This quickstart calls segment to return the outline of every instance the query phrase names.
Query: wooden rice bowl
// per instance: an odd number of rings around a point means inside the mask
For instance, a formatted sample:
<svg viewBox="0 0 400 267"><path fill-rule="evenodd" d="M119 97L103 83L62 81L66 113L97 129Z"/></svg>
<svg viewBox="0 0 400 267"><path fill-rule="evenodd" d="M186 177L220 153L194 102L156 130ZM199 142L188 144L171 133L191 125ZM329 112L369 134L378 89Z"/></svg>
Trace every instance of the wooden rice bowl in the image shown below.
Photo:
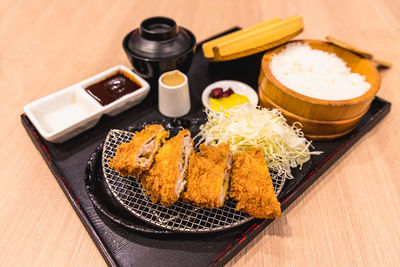
<svg viewBox="0 0 400 267"><path fill-rule="evenodd" d="M316 140L328 140L340 137L348 133L358 126L358 124L362 117L365 112L356 117L351 119L332 121L322 121L314 120L298 116L284 109L273 102L261 91L258 92L260 101L264 107L269 108L275 108L280 110L286 119L290 126L295 122L300 122L302 126L302 129L305 135L310 138Z"/></svg>
<svg viewBox="0 0 400 267"><path fill-rule="evenodd" d="M345 100L322 100L306 96L296 92L285 86L276 79L272 74L270 70L269 65L273 55L278 53L287 45L285 45L266 53L262 59L261 69L258 82L258 91L260 98L260 106L269 107L273 106L282 110L289 122L295 119L303 124L303 130L306 135L312 138L319 139L332 139L344 135L356 127L360 119L367 111L371 103L380 87L381 80L377 69L369 60L361 57L349 51L326 42L313 40L299 40L290 42L297 42L308 43L313 49L317 49L335 54L347 63L353 72L366 76L366 81L371 84L370 89L364 94L356 98Z"/></svg>

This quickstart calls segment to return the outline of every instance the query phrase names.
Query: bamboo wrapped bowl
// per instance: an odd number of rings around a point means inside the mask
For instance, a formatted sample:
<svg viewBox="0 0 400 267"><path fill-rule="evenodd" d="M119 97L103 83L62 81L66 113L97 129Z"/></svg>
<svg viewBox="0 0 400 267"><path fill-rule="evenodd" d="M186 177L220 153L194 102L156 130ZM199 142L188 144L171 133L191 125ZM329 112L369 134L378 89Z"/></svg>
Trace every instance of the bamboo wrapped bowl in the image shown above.
<svg viewBox="0 0 400 267"><path fill-rule="evenodd" d="M352 72L365 76L367 81L371 86L367 92L358 97L346 100L323 100L303 95L285 86L276 79L272 74L269 66L273 55L279 53L286 45L266 53L262 59L261 69L258 84L258 92L261 106L271 108L279 108L288 121L290 125L296 121L302 124L304 134L312 139L321 140L328 140L342 136L353 130L358 124L361 118L368 110L371 103L380 87L381 80L377 69L369 60L361 57L349 51L326 42L313 40L297 40L292 42L300 42L309 44L312 48L336 54L340 58L345 61Z"/></svg>

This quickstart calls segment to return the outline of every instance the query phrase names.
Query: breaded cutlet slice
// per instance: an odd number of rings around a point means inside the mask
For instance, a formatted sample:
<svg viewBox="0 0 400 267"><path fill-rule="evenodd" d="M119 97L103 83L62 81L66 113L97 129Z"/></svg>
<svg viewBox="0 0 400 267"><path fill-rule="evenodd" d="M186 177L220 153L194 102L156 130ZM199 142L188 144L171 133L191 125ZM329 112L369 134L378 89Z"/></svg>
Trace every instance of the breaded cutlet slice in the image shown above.
<svg viewBox="0 0 400 267"><path fill-rule="evenodd" d="M161 146L169 136L169 132L165 130L163 126L158 124L153 125L146 125L142 131L134 133L135 134L129 143L122 143L117 150L114 158L109 158L108 166L114 169L124 176L135 175L138 179L143 171L150 169L155 155Z"/></svg>
<svg viewBox="0 0 400 267"><path fill-rule="evenodd" d="M254 149L242 153L234 154L233 159L233 166L231 174L231 180L229 196L237 201L236 211L237 210L243 211L256 218L266 218L271 219L279 217L281 214L280 204L277 199L267 165L262 151L254 148Z"/></svg>
<svg viewBox="0 0 400 267"><path fill-rule="evenodd" d="M211 208L223 207L229 184L229 176L231 168L232 159L232 155L227 144L223 143L216 146L209 146L202 144L200 146L200 152L192 155L189 161L189 167L186 190L182 195L183 200L194 204L201 207Z"/></svg>
<svg viewBox="0 0 400 267"><path fill-rule="evenodd" d="M187 130L183 129L174 137L166 141L162 148L160 149L156 155L154 163L148 172L145 172L142 176L141 182L154 203L160 202L163 205L168 207L178 200L186 182L185 178L187 171L188 163L190 156L193 152L193 141L191 137L191 133Z"/></svg>

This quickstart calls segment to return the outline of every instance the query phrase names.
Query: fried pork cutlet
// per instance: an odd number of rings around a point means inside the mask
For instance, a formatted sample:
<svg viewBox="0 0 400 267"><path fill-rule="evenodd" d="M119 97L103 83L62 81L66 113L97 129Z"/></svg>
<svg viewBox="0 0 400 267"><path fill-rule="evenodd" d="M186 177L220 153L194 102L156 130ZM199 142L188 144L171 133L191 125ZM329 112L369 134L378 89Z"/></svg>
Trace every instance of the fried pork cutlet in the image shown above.
<svg viewBox="0 0 400 267"><path fill-rule="evenodd" d="M236 200L237 202L236 210L243 211L256 218L266 218L271 219L279 217L281 214L280 204L277 199L273 188L273 184L267 167L263 152L258 149L253 149L246 152L235 154L233 157L233 166L231 174L230 197Z"/></svg>
<svg viewBox="0 0 400 267"><path fill-rule="evenodd" d="M168 207L178 200L186 182L185 180L188 163L190 156L193 152L193 141L191 137L191 133L185 129L180 131L177 135L166 142L156 155L154 164L153 165L148 172L144 173L141 180L142 184L147 191L154 203L160 202L163 205Z"/></svg>
<svg viewBox="0 0 400 267"><path fill-rule="evenodd" d="M169 136L169 132L165 130L162 125L146 125L142 131L136 133L135 135L129 143L123 143L119 146L113 159L109 159L108 165L124 176L135 175L138 179L143 171L150 169L154 159L154 157L161 145Z"/></svg>
<svg viewBox="0 0 400 267"><path fill-rule="evenodd" d="M212 209L223 206L225 199L229 183L229 177L231 169L232 155L227 144L220 144L217 146L207 146L201 143L200 148L201 153L193 154L189 161L189 171L187 181L187 188L182 197L186 201L193 203L195 205Z"/></svg>

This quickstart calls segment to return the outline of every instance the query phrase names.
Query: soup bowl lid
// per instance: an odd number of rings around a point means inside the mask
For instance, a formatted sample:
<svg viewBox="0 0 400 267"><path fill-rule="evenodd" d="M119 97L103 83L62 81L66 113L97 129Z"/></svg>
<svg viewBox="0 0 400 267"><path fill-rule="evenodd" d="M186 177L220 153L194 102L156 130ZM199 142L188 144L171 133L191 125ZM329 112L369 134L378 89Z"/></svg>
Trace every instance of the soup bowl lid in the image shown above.
<svg viewBox="0 0 400 267"><path fill-rule="evenodd" d="M196 41L194 35L188 30L182 27L178 26L174 20L166 17L152 17L143 21L139 27L128 34L124 39L123 45L126 51L133 56L144 59L169 59L184 54L194 46Z"/></svg>

